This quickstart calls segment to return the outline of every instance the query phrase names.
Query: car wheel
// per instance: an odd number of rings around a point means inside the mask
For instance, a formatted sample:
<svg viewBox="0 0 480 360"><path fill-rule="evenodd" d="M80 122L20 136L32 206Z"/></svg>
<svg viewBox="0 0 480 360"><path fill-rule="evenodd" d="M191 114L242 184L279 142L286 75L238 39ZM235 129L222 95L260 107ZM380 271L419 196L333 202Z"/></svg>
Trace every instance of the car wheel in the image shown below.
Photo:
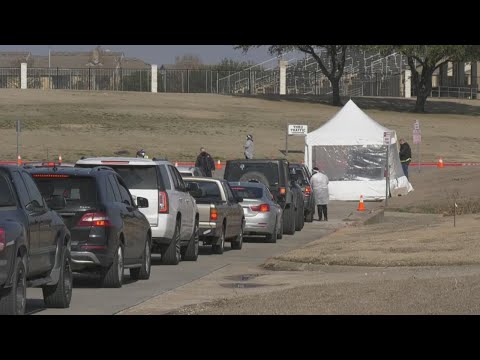
<svg viewBox="0 0 480 360"><path fill-rule="evenodd" d="M63 249L62 263L60 271L60 276L57 284L53 285L47 285L42 287L42 290L45 304L47 308L69 308L72 296L73 278L71 266L71 258L70 253L66 247Z"/></svg>
<svg viewBox="0 0 480 360"><path fill-rule="evenodd" d="M182 260L189 261L197 261L199 253L199 223L196 219L193 232L184 254L182 254Z"/></svg>
<svg viewBox="0 0 480 360"><path fill-rule="evenodd" d="M174 235L172 240L170 244L164 252L162 252L161 260L162 264L167 265L176 265L180 262L181 256L181 252L180 233L181 229L180 228L181 224L178 220L176 223Z"/></svg>
<svg viewBox="0 0 480 360"><path fill-rule="evenodd" d="M314 215L314 211L315 213L314 208L312 212L312 210L308 211L305 217L305 222L311 223L312 221L313 223Z"/></svg>
<svg viewBox="0 0 480 360"><path fill-rule="evenodd" d="M277 239L282 239L283 237L283 212L280 218L280 223L279 228L277 232Z"/></svg>
<svg viewBox="0 0 480 360"><path fill-rule="evenodd" d="M113 261L109 268L105 272L103 278L103 287L108 288L118 288L122 287L123 282L124 264L124 254L123 247L121 243L119 243L117 248L115 252Z"/></svg>
<svg viewBox="0 0 480 360"><path fill-rule="evenodd" d="M296 225L295 229L296 231L300 231L303 229L304 223L304 211L303 202L296 210Z"/></svg>
<svg viewBox="0 0 480 360"><path fill-rule="evenodd" d="M294 235L295 233L296 225L295 227L296 219L296 213L292 203L291 206L288 210L284 211L283 222L284 220L284 229L283 233L286 234L290 235Z"/></svg>
<svg viewBox="0 0 480 360"><path fill-rule="evenodd" d="M276 219L274 227L274 232L272 234L268 234L266 237L266 242L269 243L276 243L277 237L278 236L277 229L277 224L278 220Z"/></svg>
<svg viewBox="0 0 480 360"><path fill-rule="evenodd" d="M235 250L239 250L242 249L243 244L244 228L244 222L242 219L242 224L239 235L237 236L235 240L231 242L231 249Z"/></svg>
<svg viewBox="0 0 480 360"><path fill-rule="evenodd" d="M224 250L225 236L225 227L222 227L222 231L220 236L215 244L212 245L212 252L215 254L223 254Z"/></svg>
<svg viewBox="0 0 480 360"><path fill-rule="evenodd" d="M142 257L142 266L138 268L130 268L130 277L134 280L146 280L150 278L151 270L151 239L149 234L147 232L144 250Z"/></svg>
<svg viewBox="0 0 480 360"><path fill-rule="evenodd" d="M24 315L26 307L26 290L27 286L26 281L26 272L25 257L17 257L15 261L15 269L12 287L6 289L2 289L6 292L0 294L0 315Z"/></svg>

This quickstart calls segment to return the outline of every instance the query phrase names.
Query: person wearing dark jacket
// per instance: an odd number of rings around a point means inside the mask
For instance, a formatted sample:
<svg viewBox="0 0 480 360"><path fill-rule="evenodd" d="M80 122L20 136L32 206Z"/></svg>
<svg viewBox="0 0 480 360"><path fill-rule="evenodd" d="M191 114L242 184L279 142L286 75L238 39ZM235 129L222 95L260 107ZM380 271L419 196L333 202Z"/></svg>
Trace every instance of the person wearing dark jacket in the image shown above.
<svg viewBox="0 0 480 360"><path fill-rule="evenodd" d="M212 177L212 173L215 169L215 164L213 159L210 154L206 152L205 148L201 148L200 153L197 157L196 161L195 166L201 168L206 177Z"/></svg>
<svg viewBox="0 0 480 360"><path fill-rule="evenodd" d="M401 138L399 142L400 142L400 149L399 154L400 160L402 167L404 173L408 180L409 177L408 174L408 168L411 161L411 149L409 145L405 140L405 139Z"/></svg>

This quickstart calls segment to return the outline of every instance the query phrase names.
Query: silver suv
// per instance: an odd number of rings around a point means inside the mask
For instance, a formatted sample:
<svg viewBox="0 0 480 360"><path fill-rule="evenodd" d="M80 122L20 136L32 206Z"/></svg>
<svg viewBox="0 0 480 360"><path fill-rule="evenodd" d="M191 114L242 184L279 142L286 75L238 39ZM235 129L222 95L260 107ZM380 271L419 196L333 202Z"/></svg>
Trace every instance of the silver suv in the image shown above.
<svg viewBox="0 0 480 360"><path fill-rule="evenodd" d="M153 251L162 255L161 260L163 264L175 265L179 263L180 259L190 261L196 261L198 257L199 223L199 215L195 200L188 192L180 174L173 164L165 160L123 157L99 157L97 158L84 158L76 162L75 167L93 167L101 165L113 168L123 179L134 197L142 197L148 199L149 207L139 209L147 218L151 226Z"/></svg>

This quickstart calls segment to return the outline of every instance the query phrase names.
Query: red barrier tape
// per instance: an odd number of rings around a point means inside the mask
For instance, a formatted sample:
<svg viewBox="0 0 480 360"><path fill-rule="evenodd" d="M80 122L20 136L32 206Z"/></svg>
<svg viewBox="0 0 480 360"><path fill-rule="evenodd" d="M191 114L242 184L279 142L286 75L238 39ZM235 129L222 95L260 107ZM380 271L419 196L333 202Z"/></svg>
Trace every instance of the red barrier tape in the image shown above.
<svg viewBox="0 0 480 360"><path fill-rule="evenodd" d="M465 166L480 166L480 163L475 162L463 163L445 163L444 161L443 165L446 166L462 167ZM439 164L437 163L419 163L421 164L415 163L410 163L410 166L415 166L413 167L422 166L433 166L435 167Z"/></svg>

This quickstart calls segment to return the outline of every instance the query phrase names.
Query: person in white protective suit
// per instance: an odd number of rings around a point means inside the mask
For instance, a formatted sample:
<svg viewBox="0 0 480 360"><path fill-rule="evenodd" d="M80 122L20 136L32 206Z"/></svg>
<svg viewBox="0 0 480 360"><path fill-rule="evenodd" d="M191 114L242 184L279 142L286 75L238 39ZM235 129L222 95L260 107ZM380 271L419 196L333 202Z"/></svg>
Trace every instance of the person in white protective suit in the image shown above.
<svg viewBox="0 0 480 360"><path fill-rule="evenodd" d="M329 195L328 186L329 180L327 176L319 171L320 170L316 167L312 170L314 170L314 174L311 178L311 186L313 193L318 212L319 221L322 221L322 214L325 221L329 221L328 220L327 206L329 201Z"/></svg>

